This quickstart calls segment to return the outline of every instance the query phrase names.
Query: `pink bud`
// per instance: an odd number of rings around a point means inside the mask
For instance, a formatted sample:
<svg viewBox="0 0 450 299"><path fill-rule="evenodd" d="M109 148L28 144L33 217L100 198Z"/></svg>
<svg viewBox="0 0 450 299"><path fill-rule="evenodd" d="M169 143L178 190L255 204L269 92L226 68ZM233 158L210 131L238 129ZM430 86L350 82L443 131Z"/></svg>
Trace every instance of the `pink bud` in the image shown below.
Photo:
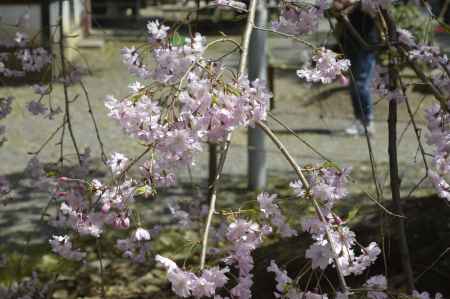
<svg viewBox="0 0 450 299"><path fill-rule="evenodd" d="M343 86L349 86L350 82L350 81L347 77L342 74L340 74L339 77L339 83Z"/></svg>
<svg viewBox="0 0 450 299"><path fill-rule="evenodd" d="M111 206L110 202L107 202L103 204L101 210L103 213L106 213L110 210Z"/></svg>
<svg viewBox="0 0 450 299"><path fill-rule="evenodd" d="M130 227L130 220L127 216L126 218L123 218L122 221L122 225L124 229L126 229Z"/></svg>
<svg viewBox="0 0 450 299"><path fill-rule="evenodd" d="M116 217L113 221L112 226L116 229L125 229L129 228L130 224L130 221L128 217L124 218L120 217Z"/></svg>

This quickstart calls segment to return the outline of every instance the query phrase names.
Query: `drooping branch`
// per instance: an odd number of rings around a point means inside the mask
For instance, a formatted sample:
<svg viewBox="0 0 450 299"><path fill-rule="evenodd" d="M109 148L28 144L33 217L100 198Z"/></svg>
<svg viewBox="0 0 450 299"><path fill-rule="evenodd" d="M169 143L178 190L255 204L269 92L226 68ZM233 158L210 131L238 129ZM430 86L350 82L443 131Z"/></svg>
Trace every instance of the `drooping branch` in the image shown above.
<svg viewBox="0 0 450 299"><path fill-rule="evenodd" d="M302 170L290 154L285 146L266 124L258 120L255 124L263 130L274 143L295 171L298 177L302 183L308 194L310 190L310 186ZM326 229L326 237L330 245L333 256L334 263L336 268L339 280L341 290L345 295L347 297L348 288L343 271L337 257L335 248L336 248L335 242L327 225L325 225ZM328 223L316 199L311 197L312 202L316 213L318 217L324 224Z"/></svg>
<svg viewBox="0 0 450 299"><path fill-rule="evenodd" d="M217 194L217 184L221 176L231 142L231 134L228 132L221 157L217 167L217 171L214 172L214 180L210 182L208 188L209 192L208 193L209 209L204 232L202 242L202 249L200 263L200 269L203 269L205 266L208 242L210 227L215 209ZM250 0L249 12L241 45L241 53L239 67L238 77L244 76L247 65L249 45L255 17L257 0ZM211 146L217 146L216 144Z"/></svg>
<svg viewBox="0 0 450 299"><path fill-rule="evenodd" d="M61 62L62 78L64 94L65 111L64 116L63 123L67 121L67 126L77 157L80 166L82 163L80 152L74 135L72 125L70 111L70 102L68 92L68 82L66 66L66 62L64 44L64 39L63 16L63 1L61 0L59 2L59 51Z"/></svg>

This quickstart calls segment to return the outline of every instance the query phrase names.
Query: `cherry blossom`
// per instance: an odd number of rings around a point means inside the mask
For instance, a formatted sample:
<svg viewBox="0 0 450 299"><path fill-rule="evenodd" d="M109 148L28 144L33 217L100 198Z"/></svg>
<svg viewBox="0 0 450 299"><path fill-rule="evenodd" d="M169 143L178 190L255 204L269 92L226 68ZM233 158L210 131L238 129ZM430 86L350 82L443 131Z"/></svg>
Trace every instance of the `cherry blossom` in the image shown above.
<svg viewBox="0 0 450 299"><path fill-rule="evenodd" d="M128 158L124 155L120 153L114 153L111 155L111 159L107 162L113 174L118 175L127 167L128 163Z"/></svg>
<svg viewBox="0 0 450 299"><path fill-rule="evenodd" d="M158 255L154 259L167 269L167 278L171 283L173 292L177 295L184 298L192 296L196 298L211 297L215 295L216 290L224 287L228 280L225 274L230 270L226 267L222 269L215 267L203 270L202 275L199 277L191 272L185 271L179 268L176 263L169 259Z"/></svg>
<svg viewBox="0 0 450 299"><path fill-rule="evenodd" d="M328 49L321 48L312 56L312 60L314 63L313 67L307 66L302 69L297 71L297 75L302 79L304 79L308 82L320 82L324 84L330 83L340 76L344 72L348 70L350 66L350 61L346 59L338 59L338 54Z"/></svg>
<svg viewBox="0 0 450 299"><path fill-rule="evenodd" d="M85 258L86 254L78 250L73 250L72 247L72 243L70 240L69 236L66 235L62 236L58 236L54 235L50 241L49 241L52 247L52 251L61 256L67 259L72 260L79 261Z"/></svg>
<svg viewBox="0 0 450 299"><path fill-rule="evenodd" d="M387 288L387 281L385 276L381 275L377 275L369 278L365 284L365 286L373 290L367 292L369 293L367 294L368 298L373 299L384 299L388 298L388 295L384 292ZM376 291L372 289L380 290Z"/></svg>
<svg viewBox="0 0 450 299"><path fill-rule="evenodd" d="M286 222L285 218L282 214L278 205L273 202L277 196L276 194L272 195L266 193L262 193L258 195L257 200L259 204L264 217L270 219L273 226L277 228L282 237L289 237L296 236L297 232L291 228L289 226Z"/></svg>
<svg viewBox="0 0 450 299"><path fill-rule="evenodd" d="M150 43L156 43L161 41L167 38L170 27L160 24L158 20L154 21L152 21L147 24L147 28L150 35L149 40Z"/></svg>
<svg viewBox="0 0 450 299"><path fill-rule="evenodd" d="M323 16L323 13L326 2L325 0L319 0L316 6L311 6L304 8L300 8L289 5L284 5L282 8L281 13L277 21L272 22L272 28L277 31L292 35L301 35L309 33L317 30L320 18Z"/></svg>
<svg viewBox="0 0 450 299"><path fill-rule="evenodd" d="M27 110L34 115L44 114L49 110L43 104L38 101L30 101L27 105Z"/></svg>

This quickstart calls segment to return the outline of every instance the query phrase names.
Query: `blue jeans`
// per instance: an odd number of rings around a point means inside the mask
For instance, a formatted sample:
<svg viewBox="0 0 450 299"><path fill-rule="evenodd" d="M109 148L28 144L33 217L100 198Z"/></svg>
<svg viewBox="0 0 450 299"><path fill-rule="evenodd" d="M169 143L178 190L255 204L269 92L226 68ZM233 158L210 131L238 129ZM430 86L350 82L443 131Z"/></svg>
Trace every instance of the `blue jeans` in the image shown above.
<svg viewBox="0 0 450 299"><path fill-rule="evenodd" d="M367 125L373 118L373 103L371 93L371 85L373 70L375 66L375 56L374 52L359 48L359 49L349 51L346 54L351 63L351 71L353 76L350 87L350 92L354 114L357 119Z"/></svg>
<svg viewBox="0 0 450 299"><path fill-rule="evenodd" d="M371 94L371 85L372 75L375 64L375 53L366 49L361 45L348 33L343 33L341 40L345 56L351 61L351 71L353 75L351 82L350 91L355 118L367 124L373 119L373 104ZM377 42L378 38L375 23L371 16L363 13L359 5L349 16L350 22L359 34L369 45Z"/></svg>

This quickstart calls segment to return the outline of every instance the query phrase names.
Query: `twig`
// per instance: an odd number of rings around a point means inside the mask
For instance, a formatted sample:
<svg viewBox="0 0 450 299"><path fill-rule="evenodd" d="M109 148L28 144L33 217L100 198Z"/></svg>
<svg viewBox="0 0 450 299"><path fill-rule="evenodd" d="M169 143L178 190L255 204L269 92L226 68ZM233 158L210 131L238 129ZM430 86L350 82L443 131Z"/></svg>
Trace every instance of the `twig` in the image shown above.
<svg viewBox="0 0 450 299"><path fill-rule="evenodd" d="M59 161L61 165L62 168L64 164L64 141L66 125L67 121L67 117L66 113L64 113L63 118L62 130L60 138L59 147L60 145L60 154Z"/></svg>
<svg viewBox="0 0 450 299"><path fill-rule="evenodd" d="M449 247L445 249L443 253L441 253L437 259L424 271L417 276L414 280L416 282L425 274L437 265L438 262L449 252L450 252L450 247Z"/></svg>
<svg viewBox="0 0 450 299"><path fill-rule="evenodd" d="M414 116L415 113L413 113L409 103L408 97L407 99L406 94L406 90L405 86L402 81L401 77L399 75L399 82L402 88L403 94L405 97L405 102L410 119L411 123L413 126L414 131L422 158L425 169L425 174L413 188L409 192L407 197L409 198L417 189L428 177L429 172L429 168L428 163L426 157L426 153L419 133L419 129L417 126Z"/></svg>
<svg viewBox="0 0 450 299"><path fill-rule="evenodd" d="M121 180L126 173L129 170L144 156L153 148L150 146L148 146L145 150L130 163L127 166L118 176L119 180L120 178Z"/></svg>
<svg viewBox="0 0 450 299"><path fill-rule="evenodd" d="M107 157L104 149L104 145L102 141L98 127L95 116L93 112L89 94L86 87L82 81L80 81L80 86L82 87L88 107L88 111L89 113L94 126L95 131L97 140L98 141L101 153L101 158L104 164L106 165Z"/></svg>
<svg viewBox="0 0 450 299"><path fill-rule="evenodd" d="M307 46L312 49L316 49L318 47L313 44L303 39L297 37L297 36L274 30L272 29L261 27L254 25L252 27L258 30L264 31L272 33L285 37L292 39Z"/></svg>
<svg viewBox="0 0 450 299"><path fill-rule="evenodd" d="M46 140L40 147L39 149L33 152L29 152L28 154L32 155L36 155L36 156L40 154L40 153L48 144L56 135L59 131L60 130L65 126L65 119L63 119L63 123L55 129L55 130Z"/></svg>

